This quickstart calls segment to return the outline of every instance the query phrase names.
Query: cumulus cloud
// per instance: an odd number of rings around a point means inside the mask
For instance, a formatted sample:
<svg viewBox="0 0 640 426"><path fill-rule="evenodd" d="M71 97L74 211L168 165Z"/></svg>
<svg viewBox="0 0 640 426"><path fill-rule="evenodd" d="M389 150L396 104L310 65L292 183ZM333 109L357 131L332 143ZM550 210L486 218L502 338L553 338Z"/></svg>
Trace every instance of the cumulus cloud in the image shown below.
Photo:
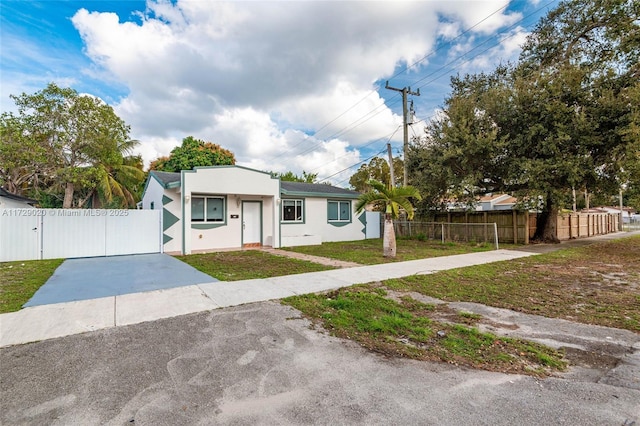
<svg viewBox="0 0 640 426"><path fill-rule="evenodd" d="M149 0L136 21L123 21L114 13L99 13L81 8L71 19L84 41L86 56L128 88L128 94L114 105L119 115L133 127L133 136L142 142L141 152L146 162L169 151L188 135L217 143L234 152L239 164L265 170L319 173L320 177L332 175L361 160L361 146L391 134L401 122L401 117L391 111L378 92L375 82L392 76L399 66L412 64L431 52L438 37L450 39L492 13L473 29L474 34L487 34L516 22L520 15L499 10L507 1L420 2L209 2L198 0Z"/></svg>

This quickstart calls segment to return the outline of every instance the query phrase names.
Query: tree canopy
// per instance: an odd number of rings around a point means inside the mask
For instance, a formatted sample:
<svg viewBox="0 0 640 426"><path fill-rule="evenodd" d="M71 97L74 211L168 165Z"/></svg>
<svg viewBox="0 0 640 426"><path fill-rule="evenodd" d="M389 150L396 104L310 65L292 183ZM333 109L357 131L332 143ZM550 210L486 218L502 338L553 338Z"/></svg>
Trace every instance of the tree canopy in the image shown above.
<svg viewBox="0 0 640 426"><path fill-rule="evenodd" d="M60 207L68 208L75 207L86 207L89 201L121 207L134 207L136 199L126 185L135 186L145 178L141 167L127 168L127 182L118 182L118 176L123 177L124 169L133 160L129 157L138 142L129 140L129 126L117 116L111 107L98 98L79 94L72 88L61 88L51 82L46 88L31 95L24 93L18 96L11 96L17 107L17 114L3 113L0 119L0 127L2 143L0 149L0 183L11 192L27 195L40 201L45 206ZM108 188L104 184L105 180L109 182ZM120 170L117 175L112 172Z"/></svg>
<svg viewBox="0 0 640 426"><path fill-rule="evenodd" d="M391 177L389 163L381 157L375 157L367 164L363 164L351 177L349 181L350 185L358 192L368 192L372 187L367 183L371 180L376 180L388 186L391 184ZM399 157L393 157L394 171L396 186L403 186L403 169L404 165L403 160Z"/></svg>
<svg viewBox="0 0 640 426"><path fill-rule="evenodd" d="M169 172L178 172L182 170L191 170L196 167L223 165L235 165L235 157L232 152L216 144L198 139L189 136L184 138L181 145L173 149L168 157L161 157L153 161L150 165L150 170L155 170Z"/></svg>
<svg viewBox="0 0 640 426"><path fill-rule="evenodd" d="M639 119L640 93L638 54L640 50L638 3L615 0L574 0L564 2L542 20L528 39L518 64L497 67L493 72L452 78L452 93L445 101L442 115L428 126L426 142L412 145L408 158L413 180L432 206L451 198L471 200L480 194L503 191L511 193L541 208L537 238L546 241L556 241L554 220L559 209L569 202L572 189L587 190L592 192L615 193L625 184L638 181L637 162L640 145Z"/></svg>
<svg viewBox="0 0 640 426"><path fill-rule="evenodd" d="M297 182L310 183L316 183L318 174L316 173L308 173L305 171L302 172L302 176L297 175L291 171L286 171L288 172L282 173L272 172L271 174L276 177L283 181Z"/></svg>

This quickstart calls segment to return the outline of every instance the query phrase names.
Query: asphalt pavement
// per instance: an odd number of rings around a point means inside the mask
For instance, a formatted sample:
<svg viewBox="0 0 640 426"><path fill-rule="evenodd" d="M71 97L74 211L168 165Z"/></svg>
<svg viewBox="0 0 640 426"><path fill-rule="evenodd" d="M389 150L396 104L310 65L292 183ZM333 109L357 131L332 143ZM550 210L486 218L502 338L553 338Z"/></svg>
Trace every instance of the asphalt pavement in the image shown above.
<svg viewBox="0 0 640 426"><path fill-rule="evenodd" d="M0 349L0 423L4 425L417 425L576 425L637 425L640 418L640 390L600 381L599 376L574 370L564 375L543 379L462 368L451 364L424 362L386 357L370 352L351 341L335 338L314 328L293 308L271 301L215 310Z"/></svg>

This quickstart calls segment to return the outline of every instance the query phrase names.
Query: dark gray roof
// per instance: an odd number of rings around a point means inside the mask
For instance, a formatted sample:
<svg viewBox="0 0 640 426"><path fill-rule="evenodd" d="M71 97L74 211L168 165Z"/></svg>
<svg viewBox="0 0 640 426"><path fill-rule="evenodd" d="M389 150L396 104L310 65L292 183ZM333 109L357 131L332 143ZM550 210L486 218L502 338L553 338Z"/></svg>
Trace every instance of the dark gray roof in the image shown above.
<svg viewBox="0 0 640 426"><path fill-rule="evenodd" d="M324 184L318 184L298 182L281 181L281 191L283 195L314 196L349 198L357 198L360 194L359 192Z"/></svg>
<svg viewBox="0 0 640 426"><path fill-rule="evenodd" d="M171 172L155 171L155 170L150 172L166 187L168 187L172 184L180 183L181 179L181 173L177 172Z"/></svg>
<svg viewBox="0 0 640 426"><path fill-rule="evenodd" d="M18 201L20 201L24 202L28 204L36 204L38 200L34 200L26 197L21 196L11 193L0 187L0 196L1 196Z"/></svg>
<svg viewBox="0 0 640 426"><path fill-rule="evenodd" d="M316 197L357 198L360 194L359 192L324 184L318 184L298 182L281 181L281 191L282 195L295 196ZM151 174L166 188L176 187L181 183L181 173L173 172L151 171Z"/></svg>

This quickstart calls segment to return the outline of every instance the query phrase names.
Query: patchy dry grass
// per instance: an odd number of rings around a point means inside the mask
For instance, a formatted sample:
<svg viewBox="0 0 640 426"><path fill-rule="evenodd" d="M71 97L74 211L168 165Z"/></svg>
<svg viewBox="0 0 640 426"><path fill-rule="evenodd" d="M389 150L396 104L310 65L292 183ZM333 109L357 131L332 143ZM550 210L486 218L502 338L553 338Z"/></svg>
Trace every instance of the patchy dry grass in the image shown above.
<svg viewBox="0 0 640 426"><path fill-rule="evenodd" d="M0 313L4 313L18 311L48 279L63 261L62 259L57 259L53 260L47 260L4 262L0 263Z"/></svg>
<svg viewBox="0 0 640 426"><path fill-rule="evenodd" d="M369 350L389 356L404 357L421 360L437 361L500 372L545 376L555 371L563 371L566 366L562 353L550 348L523 340L499 337L489 333L483 333L468 325L480 319L471 314L457 313L458 322L442 322L435 320L449 307L441 305L435 306L419 302L410 297L403 297L399 300L392 300L383 288L375 285L363 285L330 292L322 295L307 295L288 298L282 301L298 309L315 324L321 326L333 335L354 340Z"/></svg>
<svg viewBox="0 0 640 426"><path fill-rule="evenodd" d="M503 338L481 332L474 326L483 318L477 314L453 311L447 304L430 305L420 302L409 296L412 292L447 301L469 301L522 312L640 332L640 236L623 239L521 259L457 269L429 275L420 275L357 286L325 294L292 297L282 301L297 308L316 325L321 326L333 335L354 340L370 350L390 356L406 357L423 360L435 360L487 370L542 376L566 369L566 362L562 353L550 348L522 340Z"/></svg>

